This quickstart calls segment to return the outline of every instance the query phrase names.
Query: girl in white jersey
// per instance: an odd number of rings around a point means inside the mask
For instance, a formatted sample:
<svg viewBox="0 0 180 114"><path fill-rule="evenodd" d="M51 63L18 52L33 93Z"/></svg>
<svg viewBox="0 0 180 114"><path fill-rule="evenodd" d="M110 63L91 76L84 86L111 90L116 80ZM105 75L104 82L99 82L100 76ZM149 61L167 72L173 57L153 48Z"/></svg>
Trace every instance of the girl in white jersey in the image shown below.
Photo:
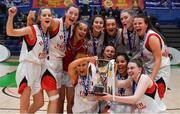
<svg viewBox="0 0 180 114"><path fill-rule="evenodd" d="M53 101L49 101L49 110L57 110L57 112L62 113L64 112L65 88L66 89L67 103L67 111L68 113L72 113L73 99L73 94L69 94L69 93L73 93L73 90L69 77L63 74L62 58L65 56L66 46L66 45L68 41L71 37L73 33L72 29L73 31L74 26L73 26L77 20L79 15L79 8L75 5L71 5L66 9L65 16L59 19L58 18L54 18L49 28L50 36L49 52L48 56L46 60L46 64L43 68L43 72L44 72L42 80L42 86L49 96L49 97L54 96L55 99ZM34 17L34 13L32 11L28 16L28 24L32 24L32 17ZM58 96L62 96L60 97L58 99Z"/></svg>
<svg viewBox="0 0 180 114"><path fill-rule="evenodd" d="M42 73L41 69L47 54L48 54L49 50L49 45L48 47L49 42L49 38L48 27L50 26L52 18L52 14L50 9L46 8L42 9L40 9L39 18L40 22L41 22L39 26L37 25L29 26L19 29L14 29L13 26L13 18L15 15L17 11L16 7L11 7L8 11L9 14L7 23L6 27L7 35L14 36L25 36L22 46L20 57L20 63L17 69L16 76L16 81L19 88L18 91L21 94L20 99L20 113L33 113L37 111L44 104L43 100L43 96L40 84L41 74ZM33 104L29 107L30 101L30 97L31 93L33 96Z"/></svg>
<svg viewBox="0 0 180 114"><path fill-rule="evenodd" d="M121 38L120 36L121 40L121 47L124 47L120 50L124 50L120 52L122 53L126 53L129 57L131 59L140 58L140 44L139 39L134 30L133 25L133 21L135 13L134 12L132 9L124 9L126 10L122 10L120 15L121 19L121 21L123 28L121 30Z"/></svg>
<svg viewBox="0 0 180 114"><path fill-rule="evenodd" d="M71 78L73 84L75 88L75 95L74 100L73 113L98 113L99 109L98 105L98 101L95 96L93 92L93 87L95 83L93 81L93 75L90 74L92 73L88 73L88 64L89 64L97 59L97 57L85 57L77 59L71 63L70 64L68 68L68 72ZM84 56L84 55L80 54L82 55L77 55L77 57ZM95 69L95 66L94 67Z"/></svg>
<svg viewBox="0 0 180 114"><path fill-rule="evenodd" d="M67 103L67 113L72 113L72 109L74 102L74 88L71 83L70 78L70 77L66 75L67 74L63 72L63 76L60 78L61 84L61 88L59 90L59 95L62 97L59 97L59 107L58 111L59 113L63 113L64 111L64 107L65 97L66 95ZM65 24L63 26L67 28L62 30L64 30L64 35L65 33L64 39L66 47L67 47L67 44L71 41L68 39L72 38L74 26L77 21L79 18L79 9L76 5L72 5L67 8L65 12L65 16L63 18L62 16L62 21L63 19Z"/></svg>
<svg viewBox="0 0 180 114"><path fill-rule="evenodd" d="M134 109L133 109L132 113L156 113L160 112L160 108L157 102L158 102L160 98L159 97L156 84L150 77L144 74L142 74L143 68L142 62L138 59L134 59L136 60L131 60L128 64L128 74L129 78L127 80L123 80L117 81L117 82L116 86L120 87L131 86L134 88L134 95L128 96L115 96L115 100L114 101L123 103L130 104L134 105ZM113 101L113 96L108 94L108 95L101 97L98 98L101 100Z"/></svg>
<svg viewBox="0 0 180 114"><path fill-rule="evenodd" d="M141 55L144 63L145 73L149 75L153 80L155 80L158 86L158 91L161 99L163 98L165 93L167 89L170 73L170 60L168 56L168 51L166 46L161 36L158 32L156 32L153 30L152 29L147 17L143 15L137 15L134 19L134 28L140 38L141 42ZM166 108L164 103L160 101L160 105L165 108L163 110L167 109Z"/></svg>

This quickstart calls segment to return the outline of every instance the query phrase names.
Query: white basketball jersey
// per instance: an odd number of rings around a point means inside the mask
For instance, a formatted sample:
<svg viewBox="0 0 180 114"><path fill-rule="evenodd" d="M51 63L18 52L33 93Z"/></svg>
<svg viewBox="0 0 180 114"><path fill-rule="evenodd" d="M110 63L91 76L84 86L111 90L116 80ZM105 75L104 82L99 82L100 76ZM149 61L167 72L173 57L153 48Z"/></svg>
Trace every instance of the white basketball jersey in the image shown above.
<svg viewBox="0 0 180 114"><path fill-rule="evenodd" d="M43 50L44 46L42 37L40 29L39 30L38 25L35 25L31 26L31 28L35 37L35 39L32 39L36 41L34 42L36 43L32 44L30 43L33 42L35 41L32 41L27 37L29 36L25 36L25 38L23 40L22 46L21 50L20 57L19 61L22 62L27 61L32 62L37 64L41 64L43 63L45 58L43 57L42 59L41 55L43 52Z"/></svg>
<svg viewBox="0 0 180 114"><path fill-rule="evenodd" d="M144 113L157 113L161 111L161 108L158 103L160 100L158 93L158 89L155 83L153 83L153 84L149 89L148 87L145 93L142 97L138 102L138 103L135 104L138 105L140 104L144 106L144 108L140 109L136 108L135 111L135 112ZM143 76L147 76L143 74L142 73L141 77Z"/></svg>
<svg viewBox="0 0 180 114"><path fill-rule="evenodd" d="M61 19L63 18L59 19L59 25L57 30L58 30L57 34L51 38L50 39L50 46L49 51L50 49L49 54L51 56L55 56L56 57L63 58L65 55L65 49L64 34L63 19Z"/></svg>
<svg viewBox="0 0 180 114"><path fill-rule="evenodd" d="M98 99L97 101L93 93L93 85L94 85L92 81L92 77L90 75L89 80L87 80L84 82L81 77L83 76L79 76L78 81L78 83L75 88L75 92L74 101L73 112L75 113L79 112L80 113L85 112L92 109L94 106L98 107L96 106L98 103ZM88 90L87 92L86 90L87 95L85 95L85 87L83 86L85 83L89 83ZM98 110L95 112L91 112L93 113L97 113L98 111Z"/></svg>
<svg viewBox="0 0 180 114"><path fill-rule="evenodd" d="M141 52L142 50L143 61L145 66L145 70L147 74L151 74L151 72L152 72L155 61L154 57L151 51L147 49L146 44L150 43L148 42L149 40L148 41L149 36L153 34L154 35L156 35L160 38L161 46L162 59L161 64L160 71L161 69L162 68L166 66L169 66L170 64L170 60L168 56L164 56L163 54L164 54L168 55L165 53L169 53L168 52L166 45L165 46L164 42L160 36L161 35L159 35L155 32L151 30L149 30L146 35L144 41L142 43L142 48Z"/></svg>

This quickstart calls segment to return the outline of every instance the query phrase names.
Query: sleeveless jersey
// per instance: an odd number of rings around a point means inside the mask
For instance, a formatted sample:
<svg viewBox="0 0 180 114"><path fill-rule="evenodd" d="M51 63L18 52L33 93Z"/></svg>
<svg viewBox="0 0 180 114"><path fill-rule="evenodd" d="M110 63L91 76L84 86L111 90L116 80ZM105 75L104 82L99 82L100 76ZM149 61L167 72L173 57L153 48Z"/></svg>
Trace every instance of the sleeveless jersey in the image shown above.
<svg viewBox="0 0 180 114"><path fill-rule="evenodd" d="M145 93L136 105L141 104L141 102L144 106L144 108L140 109L136 108L135 111L135 112L144 113L156 113L160 112L160 109L161 111L159 104L158 106L158 101L160 100L157 89L157 86L154 81L153 84L149 89L148 87ZM141 77L143 76L147 76L143 74L142 73Z"/></svg>
<svg viewBox="0 0 180 114"><path fill-rule="evenodd" d="M126 28L122 28L124 29L121 29L121 42L122 44L120 45L123 45L123 53L126 53L130 58L131 59L140 58L140 42L139 38L133 30L133 32L129 32Z"/></svg>
<svg viewBox="0 0 180 114"><path fill-rule="evenodd" d="M34 41L30 40L28 36L25 36L25 38L23 40L21 51L20 57L19 61L22 62L26 61L38 64L43 64L45 59L44 56L42 59L41 55L43 52L44 45L43 42L43 37L42 37L40 29L39 30L38 25L32 25L31 28L35 37L36 38L32 40Z"/></svg>
<svg viewBox="0 0 180 114"><path fill-rule="evenodd" d="M76 85L75 90L74 102L73 111L74 113L81 112L85 112L89 111L89 113L98 113L98 109L100 109L96 107L98 107L98 100L96 100L96 99L93 92L93 85L94 87L92 76L79 76L78 80L78 84ZM88 110L92 110L91 112Z"/></svg>
<svg viewBox="0 0 180 114"><path fill-rule="evenodd" d="M151 74L152 72L155 61L154 57L151 51L149 51L151 50L147 48L149 43L149 39L151 35L154 36L155 36L160 40L161 46L162 59L159 73L164 67L171 65L170 64L170 60L168 56L168 51L166 45L165 46L164 42L160 36L161 35L159 35L155 32L151 30L149 30L145 36L144 40L142 41L141 42L141 51L143 59L145 70L145 71L147 74ZM157 80L161 78L163 76L161 76L157 74L157 76L155 80Z"/></svg>
<svg viewBox="0 0 180 114"><path fill-rule="evenodd" d="M50 41L50 46L49 50L50 48L49 54L50 56L54 56L58 58L61 58L65 56L65 50L66 48L64 40L64 32L63 28L64 30L63 23L63 19L61 19L63 18L59 19L59 25L57 29L55 31L51 32L50 33L51 36Z"/></svg>

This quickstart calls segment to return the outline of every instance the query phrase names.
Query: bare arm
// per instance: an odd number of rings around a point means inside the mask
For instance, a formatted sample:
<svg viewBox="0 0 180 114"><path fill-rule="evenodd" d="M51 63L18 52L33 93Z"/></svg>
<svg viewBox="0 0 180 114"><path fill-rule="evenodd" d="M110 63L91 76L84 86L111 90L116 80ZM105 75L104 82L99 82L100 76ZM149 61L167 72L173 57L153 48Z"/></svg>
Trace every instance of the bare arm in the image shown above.
<svg viewBox="0 0 180 114"><path fill-rule="evenodd" d="M68 69L68 73L72 81L73 85L76 85L77 83L78 75L76 69L76 67L82 63L83 62L89 62L93 60L94 59L96 58L93 57L83 57L85 58L80 58L75 60L69 64Z"/></svg>
<svg viewBox="0 0 180 114"><path fill-rule="evenodd" d="M27 25L29 26L33 25L33 20L34 22L33 18L35 18L35 15L36 11L32 11L30 10L27 17Z"/></svg>
<svg viewBox="0 0 180 114"><path fill-rule="evenodd" d="M29 11L27 18L27 25L31 26L32 25L34 24L33 20L34 21L33 19L35 18L35 15L36 11ZM49 30L51 31L55 31L57 28L59 24L59 22L58 18L53 18L50 25Z"/></svg>
<svg viewBox="0 0 180 114"><path fill-rule="evenodd" d="M13 24L13 19L17 11L16 7L12 7L10 8L9 8L8 12L9 14L6 26L7 35L12 36L18 36L31 35L32 34L31 29L30 27L26 27L19 29L14 29Z"/></svg>
<svg viewBox="0 0 180 114"><path fill-rule="evenodd" d="M116 83L116 87L120 88L129 87L130 87L132 82L131 79L127 78L129 79L123 80L117 80Z"/></svg>
<svg viewBox="0 0 180 114"><path fill-rule="evenodd" d="M141 76L141 77L138 83L137 88L134 95L130 96L115 96L115 101L118 102L130 104L136 104L142 97L147 89L147 88L151 86L152 81L150 81L151 79L147 76ZM107 96L100 97L97 99L111 101L113 100L113 96L108 94Z"/></svg>
<svg viewBox="0 0 180 114"><path fill-rule="evenodd" d="M155 76L156 78L158 72L160 68L162 57L161 49L161 45L159 39L154 36L153 35L151 39L150 37L149 45L152 51L152 53L154 57L155 61L151 75L151 77L154 81L155 80Z"/></svg>

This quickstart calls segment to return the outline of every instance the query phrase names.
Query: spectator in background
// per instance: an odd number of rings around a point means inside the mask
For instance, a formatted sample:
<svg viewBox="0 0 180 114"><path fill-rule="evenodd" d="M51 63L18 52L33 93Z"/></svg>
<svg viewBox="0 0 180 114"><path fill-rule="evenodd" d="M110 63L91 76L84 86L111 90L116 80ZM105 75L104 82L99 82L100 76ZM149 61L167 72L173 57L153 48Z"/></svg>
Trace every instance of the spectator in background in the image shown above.
<svg viewBox="0 0 180 114"><path fill-rule="evenodd" d="M114 16L113 15L113 11L112 7L110 7L107 12L107 16L110 17Z"/></svg>
<svg viewBox="0 0 180 114"><path fill-rule="evenodd" d="M102 17L105 18L106 16L106 10L104 6L102 6L100 11L100 15L104 16Z"/></svg>
<svg viewBox="0 0 180 114"><path fill-rule="evenodd" d="M113 13L113 15L115 18L118 25L119 28L121 24L120 18L120 14L121 12L119 8L117 7L116 7Z"/></svg>
<svg viewBox="0 0 180 114"><path fill-rule="evenodd" d="M4 28L6 21L6 9L7 11L6 6L3 2L0 2L0 34L3 34Z"/></svg>
<svg viewBox="0 0 180 114"><path fill-rule="evenodd" d="M98 15L98 10L96 6L95 6L93 11L93 15Z"/></svg>
<svg viewBox="0 0 180 114"><path fill-rule="evenodd" d="M8 9L9 8L11 7L15 5L14 4L13 0L6 0L6 3L5 3Z"/></svg>

